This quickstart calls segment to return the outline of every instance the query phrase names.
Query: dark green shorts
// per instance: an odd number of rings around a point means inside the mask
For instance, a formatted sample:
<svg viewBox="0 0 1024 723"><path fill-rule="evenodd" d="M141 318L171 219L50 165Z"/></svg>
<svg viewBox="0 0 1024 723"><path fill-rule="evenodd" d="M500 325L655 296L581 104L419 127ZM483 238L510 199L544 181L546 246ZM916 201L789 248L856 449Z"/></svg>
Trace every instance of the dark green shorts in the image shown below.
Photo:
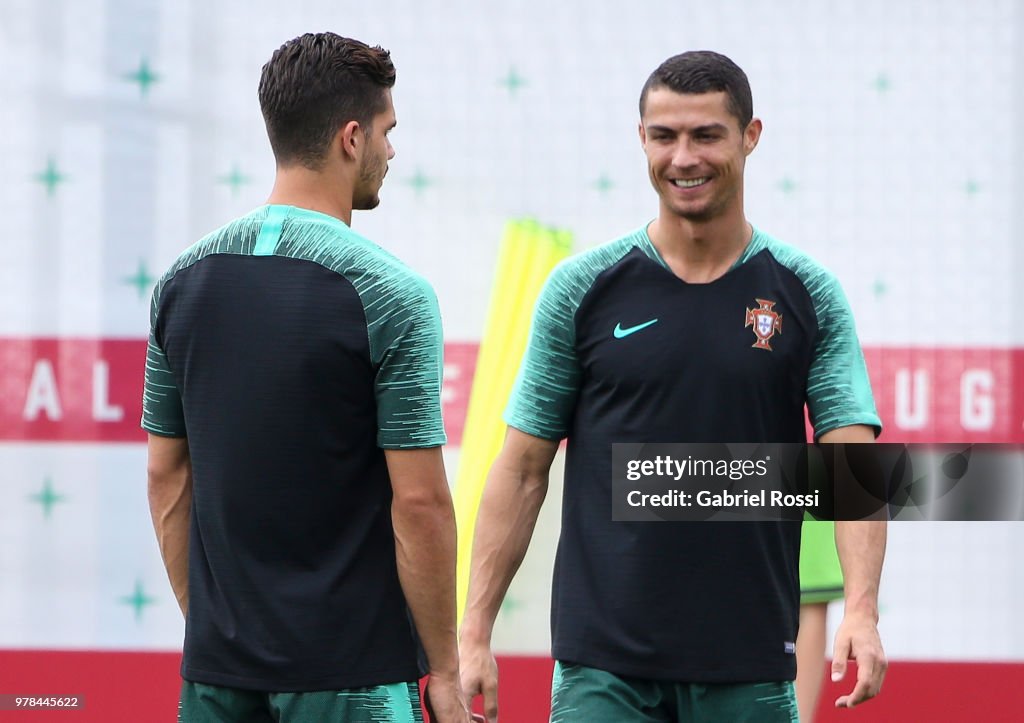
<svg viewBox="0 0 1024 723"><path fill-rule="evenodd" d="M183 681L178 719L180 723L422 723L419 688L416 682L400 683L335 691L316 691L296 693L273 693L243 690Z"/></svg>
<svg viewBox="0 0 1024 723"><path fill-rule="evenodd" d="M792 681L734 684L684 684L622 677L593 668L557 662L553 676L551 723L795 723L799 720Z"/></svg>

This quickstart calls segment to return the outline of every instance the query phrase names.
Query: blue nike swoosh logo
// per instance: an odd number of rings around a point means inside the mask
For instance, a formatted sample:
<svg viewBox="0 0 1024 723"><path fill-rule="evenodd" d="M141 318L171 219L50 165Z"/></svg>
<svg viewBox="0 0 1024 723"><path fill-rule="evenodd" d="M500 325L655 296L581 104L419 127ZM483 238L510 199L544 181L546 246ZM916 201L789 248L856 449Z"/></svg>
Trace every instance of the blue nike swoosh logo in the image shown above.
<svg viewBox="0 0 1024 723"><path fill-rule="evenodd" d="M617 339L621 339L657 323L658 319L653 319L641 324L627 328L622 328L620 323L617 323L615 328L613 331L613 336Z"/></svg>

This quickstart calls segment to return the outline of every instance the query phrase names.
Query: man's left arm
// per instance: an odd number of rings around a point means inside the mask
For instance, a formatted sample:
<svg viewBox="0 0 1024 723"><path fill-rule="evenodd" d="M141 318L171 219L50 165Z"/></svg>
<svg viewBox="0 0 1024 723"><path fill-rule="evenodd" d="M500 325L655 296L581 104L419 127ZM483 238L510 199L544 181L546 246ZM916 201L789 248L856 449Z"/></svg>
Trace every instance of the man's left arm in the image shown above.
<svg viewBox="0 0 1024 723"><path fill-rule="evenodd" d="M844 579L845 606L843 619L836 634L832 666L832 681L839 681L845 676L848 660L857 662L857 681L853 690L835 701L836 707L852 707L873 697L879 693L888 666L878 631L878 593L886 543L887 523L883 520L835 521L835 539ZM818 441L824 443L872 443L875 438L875 429L866 425L854 425L835 429L822 435Z"/></svg>
<svg viewBox="0 0 1024 723"><path fill-rule="evenodd" d="M188 600L188 557L192 492L192 468L187 437L166 437L150 433L148 437L148 499L155 532L161 553L173 591L183 614L187 616Z"/></svg>

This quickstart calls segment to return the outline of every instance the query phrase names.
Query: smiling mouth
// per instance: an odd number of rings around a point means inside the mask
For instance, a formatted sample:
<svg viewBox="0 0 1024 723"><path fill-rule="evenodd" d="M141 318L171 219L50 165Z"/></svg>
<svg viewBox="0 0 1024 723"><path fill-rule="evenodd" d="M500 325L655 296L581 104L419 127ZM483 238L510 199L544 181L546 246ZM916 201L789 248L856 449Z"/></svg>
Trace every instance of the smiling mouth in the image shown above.
<svg viewBox="0 0 1024 723"><path fill-rule="evenodd" d="M711 180L710 177L700 177L702 178L688 179L673 179L671 182L676 186L682 188L694 188L703 185Z"/></svg>

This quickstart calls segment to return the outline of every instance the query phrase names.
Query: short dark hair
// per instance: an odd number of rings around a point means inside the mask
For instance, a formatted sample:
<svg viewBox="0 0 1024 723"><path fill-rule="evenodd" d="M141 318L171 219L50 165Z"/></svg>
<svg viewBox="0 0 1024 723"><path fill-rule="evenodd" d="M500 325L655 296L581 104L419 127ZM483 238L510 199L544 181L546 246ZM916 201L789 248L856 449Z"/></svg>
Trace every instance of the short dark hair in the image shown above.
<svg viewBox="0 0 1024 723"><path fill-rule="evenodd" d="M716 52L703 50L685 52L667 59L650 75L642 89L639 104L640 116L644 114L647 95L652 90L664 87L681 94L699 94L722 91L727 94L727 109L738 121L741 129L745 129L753 117L752 97L748 79L743 70L727 57Z"/></svg>
<svg viewBox="0 0 1024 723"><path fill-rule="evenodd" d="M259 99L273 153L279 165L301 164L315 170L322 167L328 146L339 129L352 120L368 126L373 117L386 108L385 91L395 85L396 73L389 52L378 46L371 47L360 41L325 32L313 34L308 33L284 43L263 67L259 87Z"/></svg>

